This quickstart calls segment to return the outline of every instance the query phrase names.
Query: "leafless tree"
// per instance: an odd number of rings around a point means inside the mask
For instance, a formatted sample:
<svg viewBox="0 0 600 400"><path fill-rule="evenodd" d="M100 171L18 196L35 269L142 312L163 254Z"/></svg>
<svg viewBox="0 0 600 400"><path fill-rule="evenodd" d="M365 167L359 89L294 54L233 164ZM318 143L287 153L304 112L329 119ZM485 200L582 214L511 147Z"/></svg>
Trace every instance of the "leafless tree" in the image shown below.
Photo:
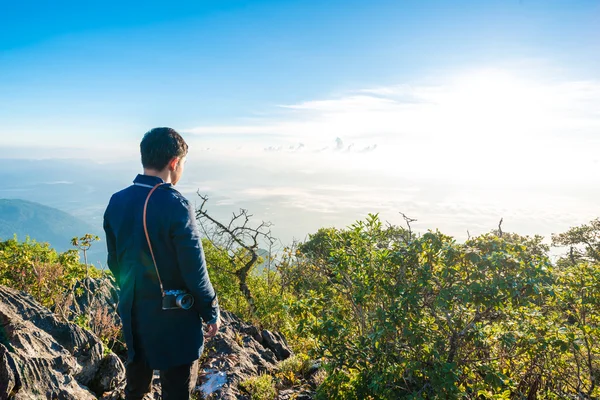
<svg viewBox="0 0 600 400"><path fill-rule="evenodd" d="M412 228L410 224L417 221L417 219L411 218L401 212L399 212L402 216L407 226L408 236L409 240L413 239L412 238Z"/></svg>
<svg viewBox="0 0 600 400"><path fill-rule="evenodd" d="M202 201L196 211L196 217L207 238L215 245L226 250L228 254L233 273L238 280L240 290L248 302L250 313L254 315L256 310L253 296L247 282L248 275L259 259L258 249L261 243L268 247L275 243L270 230L271 223L262 221L256 226L251 223L252 215L245 208L233 213L228 223L222 223L208 213L206 206L208 197L197 192Z"/></svg>

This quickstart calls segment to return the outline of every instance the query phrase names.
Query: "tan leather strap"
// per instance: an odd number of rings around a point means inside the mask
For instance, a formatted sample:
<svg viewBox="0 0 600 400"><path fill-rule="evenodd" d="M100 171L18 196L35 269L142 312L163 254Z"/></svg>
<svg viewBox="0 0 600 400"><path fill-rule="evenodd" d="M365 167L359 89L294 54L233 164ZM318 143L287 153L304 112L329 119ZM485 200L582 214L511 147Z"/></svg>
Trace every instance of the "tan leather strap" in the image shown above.
<svg viewBox="0 0 600 400"><path fill-rule="evenodd" d="M151 189L147 197L144 205L143 214L143 225L147 241L150 251L154 264L159 283L161 292L164 297L165 294L162 282L157 266L156 260L153 251L147 228L146 217L147 212L147 208L150 197L155 190L160 186L165 183L158 183Z"/></svg>

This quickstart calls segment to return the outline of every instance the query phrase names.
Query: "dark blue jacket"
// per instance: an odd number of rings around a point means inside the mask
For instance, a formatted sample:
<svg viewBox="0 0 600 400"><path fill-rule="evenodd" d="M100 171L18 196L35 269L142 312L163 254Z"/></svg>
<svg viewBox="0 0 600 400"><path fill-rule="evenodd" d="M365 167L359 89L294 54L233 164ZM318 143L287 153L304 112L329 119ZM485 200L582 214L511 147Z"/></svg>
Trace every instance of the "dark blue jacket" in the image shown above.
<svg viewBox="0 0 600 400"><path fill-rule="evenodd" d="M128 350L128 358L132 360L135 353L134 348L140 349L151 368L160 370L190 363L199 358L203 349L202 319L207 323L215 322L219 313L216 295L208 275L203 251L193 209L185 198L169 184L160 185L150 198L147 210L147 227L159 272L165 290L187 290L194 296L195 304L190 310L162 310L162 296L157 276L143 228L143 207L147 196L152 187L163 180L155 176L138 175L131 186L113 195L104 215L104 227L108 252L108 267L114 275L120 288L119 310L123 324L123 331Z"/></svg>

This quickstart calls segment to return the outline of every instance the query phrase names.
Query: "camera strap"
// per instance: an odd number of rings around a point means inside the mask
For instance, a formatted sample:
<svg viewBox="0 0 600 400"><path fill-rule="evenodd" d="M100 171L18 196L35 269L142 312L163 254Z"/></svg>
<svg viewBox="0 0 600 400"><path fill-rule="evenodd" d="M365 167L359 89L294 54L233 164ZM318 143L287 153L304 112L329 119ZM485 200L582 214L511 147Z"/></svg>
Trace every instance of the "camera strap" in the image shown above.
<svg viewBox="0 0 600 400"><path fill-rule="evenodd" d="M150 197L157 188L166 183L158 183L151 189L147 197L144 205L143 214L143 225L147 241L150 251L155 268L159 283L161 292L164 298L165 292L163 288L163 284L158 270L156 260L153 251L147 228L146 216L147 214L147 208Z"/></svg>

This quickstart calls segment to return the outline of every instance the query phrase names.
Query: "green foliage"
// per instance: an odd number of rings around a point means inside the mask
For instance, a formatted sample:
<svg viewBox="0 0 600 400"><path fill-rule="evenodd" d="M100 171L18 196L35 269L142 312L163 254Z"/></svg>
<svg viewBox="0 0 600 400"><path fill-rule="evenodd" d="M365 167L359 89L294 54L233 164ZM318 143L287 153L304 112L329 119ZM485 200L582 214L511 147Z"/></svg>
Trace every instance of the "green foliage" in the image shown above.
<svg viewBox="0 0 600 400"><path fill-rule="evenodd" d="M93 235L88 233L81 237L73 237L71 240L71 244L75 247L82 251L84 256L84 264L88 266L87 253L90 249L94 241L98 241L101 239L97 235Z"/></svg>
<svg viewBox="0 0 600 400"><path fill-rule="evenodd" d="M238 280L232 278L236 266L232 266L226 250L217 247L207 239L202 241L206 261L212 283L219 296L219 302L221 307L234 313L242 317L248 317L248 306L246 301L239 288Z"/></svg>
<svg viewBox="0 0 600 400"><path fill-rule="evenodd" d="M327 378L318 389L316 399L319 400L353 400L374 399L370 396L361 397L365 394L359 394L356 389L360 384L358 380L359 376L356 370L351 370L347 371L330 371Z"/></svg>
<svg viewBox="0 0 600 400"><path fill-rule="evenodd" d="M588 224L584 224L580 226L571 228L566 232L557 235L553 235L552 240L554 246L564 246L569 248L568 258L564 258L561 262L569 262L572 264L582 261L600 263L600 219L595 219Z"/></svg>
<svg viewBox="0 0 600 400"><path fill-rule="evenodd" d="M567 246L567 254L553 264L548 257L549 249L540 236L529 237L497 232L474 237L461 244L436 230L416 236L406 229L382 224L376 214L345 229L325 228L310 236L308 242L287 248L270 269L250 272L246 282L255 300L252 311L234 276L248 257L243 249L234 257L208 241L203 242L208 268L222 307L262 327L283 332L298 355L280 363L274 377L265 375L239 383L252 399L275 399L277 388L302 385L310 363L306 352L323 362L317 393L319 399L420 399L424 398L469 399L600 398L600 224L599 219L552 237L554 246ZM27 291L45 305L59 309L61 296L87 274L75 250L59 253L35 241L18 242L16 238L0 243L0 283ZM93 321L109 321L108 314L80 316L75 322L93 330ZM75 246L90 246L95 237L78 237ZM116 333L107 322L105 331L114 340ZM95 268L89 273L97 277Z"/></svg>
<svg viewBox="0 0 600 400"><path fill-rule="evenodd" d="M299 257L296 268L311 271L310 280L303 279L295 286L297 301L293 314L302 316L299 327L303 335L316 337L315 355L326 360L329 375L319 390L321 398L343 399L362 398L386 399L435 398L563 398L581 393L597 397L600 393L595 383L598 376L598 318L600 311L597 297L600 266L589 263L556 269L547 256L548 249L539 237L523 237L514 234L482 235L461 244L438 232L429 232L416 238L398 227L384 227L376 215L371 215L364 221L359 221L347 229L321 231L299 249L305 252L305 260Z"/></svg>
<svg viewBox="0 0 600 400"><path fill-rule="evenodd" d="M73 318L72 322L78 326L86 330L91 330L90 321L90 319L88 315L83 314L81 315L77 315L77 316Z"/></svg>
<svg viewBox="0 0 600 400"><path fill-rule="evenodd" d="M290 373L298 375L305 375L308 371L310 367L310 359L305 355L294 355L285 360L278 363L277 367L279 372L286 374Z"/></svg>
<svg viewBox="0 0 600 400"><path fill-rule="evenodd" d="M301 383L308 373L311 366L311 362L308 356L301 354L299 355L294 355L285 360L281 361L277 366L277 370L275 377L278 383L278 387L293 387Z"/></svg>
<svg viewBox="0 0 600 400"><path fill-rule="evenodd" d="M290 317L290 308L294 305L297 300L290 291L282 290L282 284L280 275L273 271L257 275L250 275L248 282L255 296L255 322L258 323L268 329L280 331L288 337L296 333L297 322Z"/></svg>
<svg viewBox="0 0 600 400"><path fill-rule="evenodd" d="M600 366L598 362L600 354L600 266L585 262L568 266L558 272L553 308L560 314L555 315L555 322L548 342L554 349L555 356L549 359L549 365L555 373L564 377L572 376L574 379L565 379L564 384L582 393L597 397L600 391L597 387L600 376Z"/></svg>
<svg viewBox="0 0 600 400"><path fill-rule="evenodd" d="M0 284L12 287L16 289L26 291L44 306L52 307L66 288L72 287L76 281L85 275L85 269L79 262L78 251L72 250L59 254L46 243L38 243L29 239L21 243L16 238L0 242Z"/></svg>
<svg viewBox="0 0 600 400"><path fill-rule="evenodd" d="M39 243L28 238L22 243L15 238L0 242L0 284L28 292L40 303L49 308L63 305L64 297L68 291L72 289L76 282L86 277L86 266L80 263L77 250L69 250L61 253L57 252L46 243ZM89 267L89 276L96 278L103 276L103 272L93 267Z"/></svg>
<svg viewBox="0 0 600 400"><path fill-rule="evenodd" d="M249 395L251 400L273 400L276 398L277 394L275 387L274 381L272 376L264 374L259 376L253 377L239 383L239 387L243 390Z"/></svg>
<svg viewBox="0 0 600 400"><path fill-rule="evenodd" d="M231 259L225 250L214 246L210 241L204 240L203 246L211 280L219 296L219 301L222 308L232 312L244 319L265 328L282 332L291 342L297 350L303 350L309 347L307 339L298 335L297 329L298 321L290 314L290 310L297 300L293 293L285 288L282 275L277 271L264 271L260 273L252 273L248 278L248 285L255 297L255 312L251 313L247 300L240 290L238 281L231 277L237 267L231 265Z"/></svg>
<svg viewBox="0 0 600 400"><path fill-rule="evenodd" d="M87 278L109 278L110 272L101 271L91 266L80 263L78 251L73 249L59 254L46 243L39 243L28 238L23 242L19 242L16 238L0 242L0 284L28 292L42 305L52 310L62 319L71 321L83 328L93 332L110 348L120 344L120 327L116 326L109 310L104 307L99 307L92 313L74 315L71 307L75 297L80 297L87 294L93 299L93 295L85 284L81 284ZM94 235L86 235L76 241L75 245L89 247L92 241L97 240Z"/></svg>

